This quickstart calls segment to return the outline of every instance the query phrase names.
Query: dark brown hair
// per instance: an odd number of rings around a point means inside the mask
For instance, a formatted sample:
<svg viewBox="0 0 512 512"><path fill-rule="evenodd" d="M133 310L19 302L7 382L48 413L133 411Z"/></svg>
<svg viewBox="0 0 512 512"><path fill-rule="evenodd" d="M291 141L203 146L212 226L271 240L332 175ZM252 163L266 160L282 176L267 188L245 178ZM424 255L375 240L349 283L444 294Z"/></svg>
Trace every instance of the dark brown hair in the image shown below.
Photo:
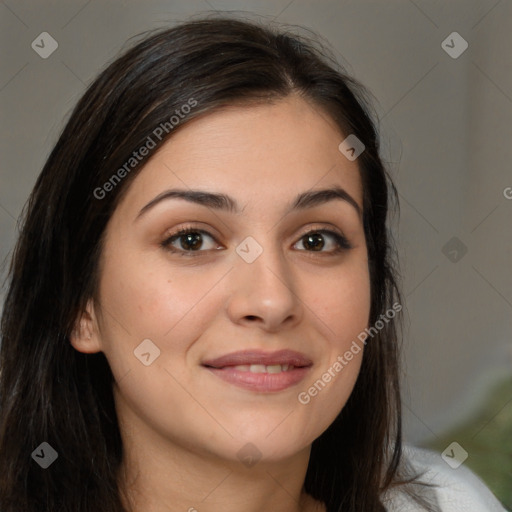
<svg viewBox="0 0 512 512"><path fill-rule="evenodd" d="M38 178L24 210L21 230L12 258L1 326L0 381L0 509L4 512L58 512L123 511L117 479L123 452L112 392L112 374L104 353L84 354L73 349L68 338L88 299L97 297L98 267L106 225L125 191L147 159L127 170L115 183L111 178L152 135L157 148L191 119L227 105L277 100L295 92L332 118L344 135L355 134L366 146L358 160L363 186L364 230L367 244L371 286L370 326L400 298L392 246L387 226L388 208L397 194L379 155L379 141L364 88L342 70L322 44L290 32L230 18L206 17L147 35L107 67L88 88L79 101ZM326 505L328 511L361 512L383 511L382 494L400 481L401 425L398 361L398 322L396 317L374 335L365 350L361 370L350 399L334 422L313 444L304 489ZM59 453L58 461L44 471L31 459L31 452L45 440ZM179 123L168 130L160 140L153 134L179 110ZM193 100L195 108L182 109Z"/></svg>

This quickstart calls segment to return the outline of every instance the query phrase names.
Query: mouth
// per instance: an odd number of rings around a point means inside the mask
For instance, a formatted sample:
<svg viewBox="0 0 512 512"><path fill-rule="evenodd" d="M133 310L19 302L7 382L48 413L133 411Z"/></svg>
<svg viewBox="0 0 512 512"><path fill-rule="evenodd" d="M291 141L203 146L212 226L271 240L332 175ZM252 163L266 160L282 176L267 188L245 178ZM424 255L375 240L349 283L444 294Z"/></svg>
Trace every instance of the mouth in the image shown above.
<svg viewBox="0 0 512 512"><path fill-rule="evenodd" d="M244 364L246 365L227 366L219 368L212 367L210 368L221 369L230 368L230 369L243 372L260 373L268 373L273 374L294 370L295 366L287 364L275 364L271 365L255 364L250 364L252 365Z"/></svg>
<svg viewBox="0 0 512 512"><path fill-rule="evenodd" d="M267 392L281 391L299 383L306 375L314 363L305 355L295 351L285 350L270 353L256 350L231 353L218 358L204 361L202 366L224 381L252 391Z"/></svg>

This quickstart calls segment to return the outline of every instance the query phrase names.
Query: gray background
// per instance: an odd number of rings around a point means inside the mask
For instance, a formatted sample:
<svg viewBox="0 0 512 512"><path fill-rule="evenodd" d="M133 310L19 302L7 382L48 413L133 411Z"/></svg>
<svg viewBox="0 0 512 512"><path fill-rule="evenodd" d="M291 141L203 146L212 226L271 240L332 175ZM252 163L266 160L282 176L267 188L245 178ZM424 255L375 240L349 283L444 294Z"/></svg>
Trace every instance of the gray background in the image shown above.
<svg viewBox="0 0 512 512"><path fill-rule="evenodd" d="M512 4L511 0L451 1L314 1L294 0L258 1L213 0L205 1L49 1L5 0L0 2L2 56L0 85L1 127L0 221L0 260L3 279L16 234L16 219L72 107L98 72L126 46L128 39L146 29L161 28L195 14L213 10L244 10L282 22L304 25L322 34L335 48L340 62L374 94L383 140L383 155L399 188L402 214L394 223L401 261L406 309L404 395L406 439L414 444L427 441L469 417L481 404L494 381L512 373L512 232L510 226L512 199L505 198L506 187L512 187ZM44 31L50 33L60 46L48 59L42 59L30 45ZM467 50L455 60L440 45L455 30L470 44ZM509 401L496 410L490 421L512 405ZM445 246L455 236L459 245Z"/></svg>

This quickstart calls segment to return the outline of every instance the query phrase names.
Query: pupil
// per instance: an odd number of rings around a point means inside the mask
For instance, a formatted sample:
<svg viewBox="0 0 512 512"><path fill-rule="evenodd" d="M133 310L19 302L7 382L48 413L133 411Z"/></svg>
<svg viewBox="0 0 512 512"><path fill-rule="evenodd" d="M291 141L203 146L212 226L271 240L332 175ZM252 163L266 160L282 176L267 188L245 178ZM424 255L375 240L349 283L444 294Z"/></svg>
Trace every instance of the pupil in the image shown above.
<svg viewBox="0 0 512 512"><path fill-rule="evenodd" d="M307 245L313 248L313 250L317 251L322 249L324 245L323 238L321 234L312 234L307 236ZM320 243L320 246L317 244Z"/></svg>
<svg viewBox="0 0 512 512"><path fill-rule="evenodd" d="M198 233L191 233L184 235L185 237L185 243L184 248L187 249L196 249L200 247L201 243L201 235Z"/></svg>

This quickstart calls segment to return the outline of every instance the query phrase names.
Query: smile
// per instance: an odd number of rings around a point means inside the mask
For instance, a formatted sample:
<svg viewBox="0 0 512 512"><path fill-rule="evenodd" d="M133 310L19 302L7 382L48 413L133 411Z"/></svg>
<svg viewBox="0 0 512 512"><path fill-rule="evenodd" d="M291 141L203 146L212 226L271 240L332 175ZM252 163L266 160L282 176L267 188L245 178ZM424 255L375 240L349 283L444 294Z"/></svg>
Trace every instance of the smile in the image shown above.
<svg viewBox="0 0 512 512"><path fill-rule="evenodd" d="M215 359L204 361L202 366L225 382L249 390L259 392L275 392L284 390L299 383L309 372L313 364L311 360L305 355L295 351L285 350L269 353L258 350L249 350L225 355Z"/></svg>
<svg viewBox="0 0 512 512"><path fill-rule="evenodd" d="M235 371L236 370L244 372L259 373L269 373L274 374L292 370L296 367L288 364L280 365L282 364L271 365L253 364L251 365L239 365L232 367Z"/></svg>

